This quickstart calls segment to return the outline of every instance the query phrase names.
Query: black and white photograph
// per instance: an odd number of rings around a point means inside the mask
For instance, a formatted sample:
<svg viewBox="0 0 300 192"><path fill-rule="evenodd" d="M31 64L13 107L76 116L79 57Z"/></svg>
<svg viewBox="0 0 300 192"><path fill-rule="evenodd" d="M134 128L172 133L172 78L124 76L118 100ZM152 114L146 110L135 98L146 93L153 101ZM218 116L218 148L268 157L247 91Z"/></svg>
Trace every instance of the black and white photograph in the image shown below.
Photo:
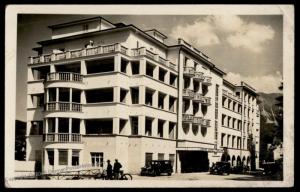
<svg viewBox="0 0 300 192"><path fill-rule="evenodd" d="M61 5L11 5L6 8L5 67L5 183L7 188L56 187L180 187L293 187L294 181L294 10L292 5L88 5L65 6Z"/></svg>

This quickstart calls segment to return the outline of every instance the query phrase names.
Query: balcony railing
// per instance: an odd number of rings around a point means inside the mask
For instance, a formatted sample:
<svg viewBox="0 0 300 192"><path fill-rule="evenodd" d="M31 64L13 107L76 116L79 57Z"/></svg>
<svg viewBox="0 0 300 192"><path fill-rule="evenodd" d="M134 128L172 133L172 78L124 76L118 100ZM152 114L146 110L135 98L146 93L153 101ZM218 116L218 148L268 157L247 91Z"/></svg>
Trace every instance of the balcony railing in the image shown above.
<svg viewBox="0 0 300 192"><path fill-rule="evenodd" d="M202 96L201 104L204 105L211 105L211 98L210 97L206 97Z"/></svg>
<svg viewBox="0 0 300 192"><path fill-rule="evenodd" d="M187 114L183 114L182 117L182 121L185 122L193 122L193 115Z"/></svg>
<svg viewBox="0 0 300 192"><path fill-rule="evenodd" d="M194 92L192 90L188 89L183 89L183 97L191 99L195 98L194 97Z"/></svg>
<svg viewBox="0 0 300 192"><path fill-rule="evenodd" d="M77 133L70 133L72 134L66 133L47 133L49 134L44 134L44 141L47 142L59 142L66 143L70 142L73 143L77 143L81 142L81 139L82 135Z"/></svg>
<svg viewBox="0 0 300 192"><path fill-rule="evenodd" d="M194 76L193 78L198 81L203 81L204 79L203 73L201 72L196 72L195 71Z"/></svg>
<svg viewBox="0 0 300 192"><path fill-rule="evenodd" d="M71 58L75 58L82 57L83 56L82 51L83 53L82 49L78 50L74 50L70 51L71 57Z"/></svg>
<svg viewBox="0 0 300 192"><path fill-rule="evenodd" d="M195 71L193 67L184 67L184 69L183 73L185 76L192 77L194 76Z"/></svg>
<svg viewBox="0 0 300 192"><path fill-rule="evenodd" d="M199 93L194 93L194 97L193 100L197 102L202 102L202 98L203 96Z"/></svg>
<svg viewBox="0 0 300 192"><path fill-rule="evenodd" d="M212 84L211 79L212 81L212 78L207 76L204 76L203 82L201 82L205 85L211 85Z"/></svg>
<svg viewBox="0 0 300 192"><path fill-rule="evenodd" d="M210 120L208 119L203 119L202 122L201 126L202 125L204 127L210 127Z"/></svg>
<svg viewBox="0 0 300 192"><path fill-rule="evenodd" d="M200 117L193 117L193 124L200 124L201 126L202 123L202 119L204 118Z"/></svg>
<svg viewBox="0 0 300 192"><path fill-rule="evenodd" d="M50 112L58 111L61 112L82 112L82 104L78 103L71 102L73 103L67 102L48 102L50 103L46 103L46 107L45 111Z"/></svg>
<svg viewBox="0 0 300 192"><path fill-rule="evenodd" d="M155 54L152 52L148 50L146 50L146 56L154 60L155 60Z"/></svg>
<svg viewBox="0 0 300 192"><path fill-rule="evenodd" d="M235 95L231 93L226 90L223 89L223 95L224 95L230 98L239 101L237 102L242 102L241 98L240 97Z"/></svg>
<svg viewBox="0 0 300 192"><path fill-rule="evenodd" d="M83 75L77 73L65 72L57 72L53 73L48 73L47 76L47 81L67 81L82 82L83 78Z"/></svg>

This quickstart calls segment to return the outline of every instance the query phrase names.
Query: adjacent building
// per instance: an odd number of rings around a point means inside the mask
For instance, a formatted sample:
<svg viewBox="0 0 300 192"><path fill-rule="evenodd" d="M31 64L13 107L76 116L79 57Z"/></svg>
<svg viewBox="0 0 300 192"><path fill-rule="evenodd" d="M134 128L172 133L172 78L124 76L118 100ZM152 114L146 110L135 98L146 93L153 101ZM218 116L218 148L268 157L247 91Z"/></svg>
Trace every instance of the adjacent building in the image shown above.
<svg viewBox="0 0 300 192"><path fill-rule="evenodd" d="M257 93L252 87L243 82L239 85L234 85L224 79L226 74L214 65L209 57L182 39L178 39L178 44L170 46L164 43L167 36L155 29L144 31L134 26L121 23L112 23L101 17L48 26L52 31L52 39L38 42L40 46L32 49L37 52L37 56L29 58L28 69L26 161L41 161L44 172L45 171L80 165L90 165L90 167L105 168L107 160L117 159L122 163L124 171L132 173L139 173L141 167L151 160L162 159L171 160L176 172L184 172L207 171L209 166L214 162L223 160L231 162L233 166L241 164L250 165L249 143L254 143L257 165L259 152L259 112L256 99Z"/></svg>

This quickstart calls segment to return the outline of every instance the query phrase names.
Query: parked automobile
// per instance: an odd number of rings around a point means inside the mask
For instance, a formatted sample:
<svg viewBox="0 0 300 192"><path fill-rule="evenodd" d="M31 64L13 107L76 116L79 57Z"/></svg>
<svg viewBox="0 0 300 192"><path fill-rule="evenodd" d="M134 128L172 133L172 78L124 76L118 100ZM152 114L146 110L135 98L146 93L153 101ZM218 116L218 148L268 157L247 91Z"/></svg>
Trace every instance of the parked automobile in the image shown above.
<svg viewBox="0 0 300 192"><path fill-rule="evenodd" d="M141 168L141 172L140 175L143 176L149 176L147 175L153 176L157 176L162 174L165 173L169 175L171 175L173 171L173 166L172 168L171 161L169 160L151 160L146 166Z"/></svg>
<svg viewBox="0 0 300 192"><path fill-rule="evenodd" d="M228 176L230 174L231 170L231 166L229 162L216 162L210 169L210 174L218 174L223 175L225 172Z"/></svg>

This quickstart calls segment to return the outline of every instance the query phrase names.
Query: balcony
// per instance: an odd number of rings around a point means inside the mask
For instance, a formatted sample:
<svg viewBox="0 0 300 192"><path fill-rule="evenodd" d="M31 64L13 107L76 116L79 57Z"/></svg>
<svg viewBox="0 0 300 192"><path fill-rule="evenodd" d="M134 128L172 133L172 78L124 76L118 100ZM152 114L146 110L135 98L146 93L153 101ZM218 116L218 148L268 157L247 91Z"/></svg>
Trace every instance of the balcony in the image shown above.
<svg viewBox="0 0 300 192"><path fill-rule="evenodd" d="M49 134L44 134L44 139L43 137L44 142L53 142L70 143L80 143L81 141L82 135L77 133L70 133L72 134L66 133L47 133Z"/></svg>
<svg viewBox="0 0 300 192"><path fill-rule="evenodd" d="M194 93L193 101L194 100L196 102L202 102L202 98L203 96L199 93Z"/></svg>
<svg viewBox="0 0 300 192"><path fill-rule="evenodd" d="M193 120L193 124L201 125L202 123L202 119L204 118L200 117L194 117Z"/></svg>
<svg viewBox="0 0 300 192"><path fill-rule="evenodd" d="M193 121L193 115L187 114L183 114L182 116L182 120L183 122L192 123Z"/></svg>
<svg viewBox="0 0 300 192"><path fill-rule="evenodd" d="M212 84L212 81L211 83L212 78L207 76L206 77L205 75L202 83L203 85L207 85L208 86Z"/></svg>
<svg viewBox="0 0 300 192"><path fill-rule="evenodd" d="M201 123L202 127L210 127L211 125L210 124L210 120L208 119L202 119L202 125Z"/></svg>
<svg viewBox="0 0 300 192"><path fill-rule="evenodd" d="M194 97L194 92L192 90L188 89L183 89L183 97L189 99L193 99Z"/></svg>
<svg viewBox="0 0 300 192"><path fill-rule="evenodd" d="M201 72L195 72L194 74L194 78L193 76L194 80L199 81L203 81L204 79L203 73Z"/></svg>
<svg viewBox="0 0 300 192"><path fill-rule="evenodd" d="M78 112L82 112L82 104L78 103L71 102L73 103L67 102L48 102L50 103L46 103L46 107L45 111L50 112Z"/></svg>
<svg viewBox="0 0 300 192"><path fill-rule="evenodd" d="M201 104L204 105L209 106L207 105L211 105L211 98L210 97L206 97L202 96Z"/></svg>
<svg viewBox="0 0 300 192"><path fill-rule="evenodd" d="M112 53L116 52L127 53L127 48L118 43L115 44L102 46L97 46L90 48L71 50L59 53L48 54L35 57L30 57L29 60L29 64L34 64L43 63L68 59L78 58L86 56L89 56L103 54Z"/></svg>
<svg viewBox="0 0 300 192"><path fill-rule="evenodd" d="M48 73L47 76L47 81L59 81L76 82L82 82L83 78L83 75L77 73L63 72L56 72L54 73Z"/></svg>
<svg viewBox="0 0 300 192"><path fill-rule="evenodd" d="M235 100L239 102L243 102L242 101L240 97L235 95L231 93L226 90L223 89L223 95Z"/></svg>
<svg viewBox="0 0 300 192"><path fill-rule="evenodd" d="M195 72L195 71L193 67L184 67L183 70L184 68L183 73L183 75L189 77L193 77Z"/></svg>

